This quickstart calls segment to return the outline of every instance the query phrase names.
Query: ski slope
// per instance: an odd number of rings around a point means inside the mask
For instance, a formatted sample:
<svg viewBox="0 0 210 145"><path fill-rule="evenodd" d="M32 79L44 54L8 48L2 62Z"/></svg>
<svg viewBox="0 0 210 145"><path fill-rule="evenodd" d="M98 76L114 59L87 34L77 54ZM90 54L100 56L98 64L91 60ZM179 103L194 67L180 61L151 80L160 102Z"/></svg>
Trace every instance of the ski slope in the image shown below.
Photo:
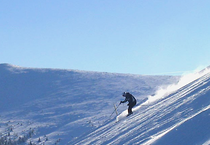
<svg viewBox="0 0 210 145"><path fill-rule="evenodd" d="M113 114L110 122L109 118L111 113L113 112L113 104L117 104L123 99L121 95L123 91L129 91L136 97L139 102L147 96L156 92L159 88L159 86L165 86L177 82L180 77L168 76L147 76L139 75L96 72L73 70L48 69L32 68L25 68L8 64L0 64L0 144L4 144L6 140L12 144L43 144L47 145L58 144L78 144L85 141L85 137L84 140L80 137L91 132L99 132L95 129L99 128L107 130L113 126L115 126L115 119ZM123 105L119 107L119 112L122 112L128 107ZM102 138L102 143L105 142L112 142ZM90 136L91 140L96 138L94 136ZM140 108L137 112L141 111Z"/></svg>
<svg viewBox="0 0 210 145"><path fill-rule="evenodd" d="M136 107L134 114L125 118L126 110L123 112L116 118L91 132L82 136L82 137L77 139L73 142L69 142L69 144L111 144L123 144L128 145L132 144L141 145L187 145L192 145L201 144L206 145L210 143L210 126L209 122L210 118L210 72L208 68L198 73L195 73L185 76L180 79L179 83L169 86L164 89L158 90L154 96L148 96L148 100Z"/></svg>

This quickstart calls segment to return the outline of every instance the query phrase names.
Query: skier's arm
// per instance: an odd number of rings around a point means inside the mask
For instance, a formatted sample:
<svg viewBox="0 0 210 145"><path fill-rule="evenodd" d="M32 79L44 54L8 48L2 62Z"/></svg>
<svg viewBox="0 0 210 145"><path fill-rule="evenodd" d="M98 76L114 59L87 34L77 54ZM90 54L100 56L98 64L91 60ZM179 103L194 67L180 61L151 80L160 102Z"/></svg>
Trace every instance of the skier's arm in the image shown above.
<svg viewBox="0 0 210 145"><path fill-rule="evenodd" d="M120 102L120 103L124 103L128 101L126 97L125 100Z"/></svg>

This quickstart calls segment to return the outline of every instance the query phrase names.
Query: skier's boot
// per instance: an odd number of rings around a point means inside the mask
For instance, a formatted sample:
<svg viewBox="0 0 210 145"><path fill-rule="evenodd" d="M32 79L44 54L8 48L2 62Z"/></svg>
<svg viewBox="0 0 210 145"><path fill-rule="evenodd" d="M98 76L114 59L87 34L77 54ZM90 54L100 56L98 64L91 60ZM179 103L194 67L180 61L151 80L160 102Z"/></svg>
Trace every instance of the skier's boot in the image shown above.
<svg viewBox="0 0 210 145"><path fill-rule="evenodd" d="M127 117L131 115L132 114L134 113L132 112L130 113L128 113Z"/></svg>

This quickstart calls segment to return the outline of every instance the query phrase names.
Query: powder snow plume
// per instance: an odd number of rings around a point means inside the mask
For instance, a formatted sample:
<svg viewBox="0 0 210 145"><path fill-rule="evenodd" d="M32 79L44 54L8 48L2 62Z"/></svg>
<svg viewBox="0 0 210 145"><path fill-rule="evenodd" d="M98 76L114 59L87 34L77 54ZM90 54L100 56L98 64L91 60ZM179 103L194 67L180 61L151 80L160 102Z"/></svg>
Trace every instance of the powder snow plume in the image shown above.
<svg viewBox="0 0 210 145"><path fill-rule="evenodd" d="M182 76L177 84L172 84L165 87L161 87L156 91L155 95L151 96L152 95L148 96L148 100L145 103L145 104L149 104L154 102L167 96L175 92L179 89L193 81L210 72L210 69L208 68L205 69L201 71L197 71L197 69L192 73L186 74Z"/></svg>

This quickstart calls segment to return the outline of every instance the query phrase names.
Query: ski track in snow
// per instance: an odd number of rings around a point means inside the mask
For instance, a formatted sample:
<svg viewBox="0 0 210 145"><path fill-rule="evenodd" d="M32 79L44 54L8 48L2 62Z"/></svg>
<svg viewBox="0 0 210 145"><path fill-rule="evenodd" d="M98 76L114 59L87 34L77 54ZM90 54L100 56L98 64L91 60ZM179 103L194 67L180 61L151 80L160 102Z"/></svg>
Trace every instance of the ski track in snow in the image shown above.
<svg viewBox="0 0 210 145"><path fill-rule="evenodd" d="M208 69L206 71L198 75L198 74L189 82L181 86L181 87L170 92L169 95L164 96L150 102L150 98L144 103L136 107L134 114L124 119L123 119L128 110L123 111L117 118L118 123L115 123L115 120L97 129L91 133L85 136L81 140L74 142L77 144L114 144L142 144L146 145L155 144L156 141L174 129L201 113L209 109L210 109L210 101L208 98L208 93L210 93L210 74Z"/></svg>
<svg viewBox="0 0 210 145"><path fill-rule="evenodd" d="M210 105L208 105L208 106L196 113L191 116L190 116L187 118L179 122L171 127L166 129L161 132L156 134L151 137L153 139L151 139L145 143L141 144L144 145L149 145L153 143L160 138L175 128L179 126L190 119L205 111L209 109L210 109ZM138 142L137 143L138 145Z"/></svg>

